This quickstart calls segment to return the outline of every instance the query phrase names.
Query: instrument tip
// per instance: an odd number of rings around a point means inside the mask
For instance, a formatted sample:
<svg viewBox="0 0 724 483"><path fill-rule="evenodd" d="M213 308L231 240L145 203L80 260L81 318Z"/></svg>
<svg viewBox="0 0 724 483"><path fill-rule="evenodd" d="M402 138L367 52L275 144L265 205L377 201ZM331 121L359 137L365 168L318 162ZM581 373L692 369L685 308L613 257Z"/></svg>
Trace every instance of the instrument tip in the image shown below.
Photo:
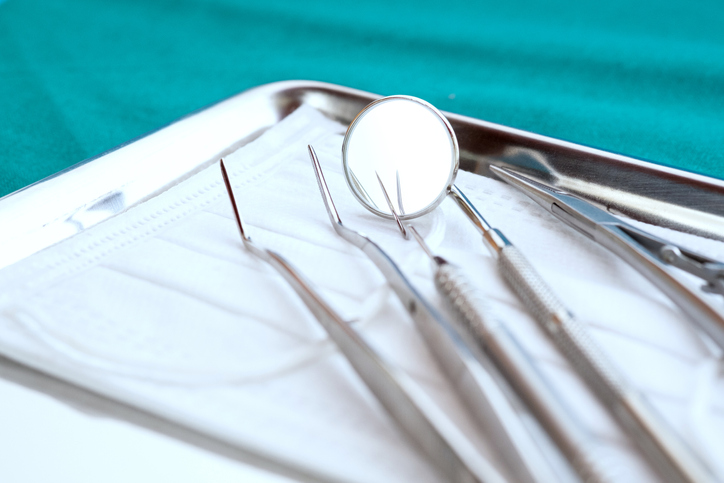
<svg viewBox="0 0 724 483"><path fill-rule="evenodd" d="M382 190L384 197L391 212L395 220L402 235L406 239L408 239L408 235L406 230L395 209L380 177L376 170L375 174Z"/></svg>
<svg viewBox="0 0 724 483"><path fill-rule="evenodd" d="M233 211L236 223L240 233L242 241L250 241L250 238L246 234L244 227L238 208L233 191L223 157L220 161L220 167L222 175L223 180L227 191Z"/></svg>

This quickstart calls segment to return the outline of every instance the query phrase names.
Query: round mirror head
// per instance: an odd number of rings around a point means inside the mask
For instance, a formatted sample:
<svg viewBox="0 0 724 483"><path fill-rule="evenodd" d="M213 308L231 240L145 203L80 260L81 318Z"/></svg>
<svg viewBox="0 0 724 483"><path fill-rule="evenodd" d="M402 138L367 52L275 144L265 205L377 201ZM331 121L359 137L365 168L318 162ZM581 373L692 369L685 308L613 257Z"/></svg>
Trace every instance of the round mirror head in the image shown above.
<svg viewBox="0 0 724 483"><path fill-rule="evenodd" d="M374 101L359 113L347 130L342 147L343 168L348 185L355 196L367 209L380 216L391 218L392 214L380 185L380 180L398 215L403 219L411 219L430 212L444 199L449 186L453 183L458 167L459 153L457 141L453 129L445 117L431 105L423 100L407 96L391 96Z"/></svg>

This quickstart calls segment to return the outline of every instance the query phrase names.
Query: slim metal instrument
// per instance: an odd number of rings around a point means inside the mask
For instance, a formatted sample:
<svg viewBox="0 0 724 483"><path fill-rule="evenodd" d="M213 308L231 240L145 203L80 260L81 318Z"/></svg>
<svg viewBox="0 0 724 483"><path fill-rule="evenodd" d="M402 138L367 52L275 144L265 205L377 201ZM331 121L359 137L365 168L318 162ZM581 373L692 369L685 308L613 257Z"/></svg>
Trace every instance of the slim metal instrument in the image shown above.
<svg viewBox="0 0 724 483"><path fill-rule="evenodd" d="M660 475L668 481L689 483L713 481L712 473L701 460L666 423L646 400L612 365L585 329L564 306L523 256L498 230L491 227L461 192L453 186L452 194L498 257L498 265L504 277L527 306L539 323L606 407L644 452ZM720 344L724 342L723 326L716 323L722 319L709 304L705 303L677 282L658 259L663 259L676 248L631 226L575 197L544 186L508 169L491 166L491 170L502 179L520 189L559 218L618 254L631 263L668 294L682 303L710 335L719 335ZM679 250L686 259L675 259L703 263L715 262L685 250ZM709 279L713 291L721 286L721 279ZM658 255L648 252L646 247L659 247Z"/></svg>
<svg viewBox="0 0 724 483"><path fill-rule="evenodd" d="M448 481L460 483L505 483L503 477L478 453L470 442L436 405L430 400L421 388L404 373L387 362L345 321L328 305L301 274L279 254L263 248L252 242L242 221L223 160L220 161L221 171L244 247L256 256L271 265L290 285L317 319L360 377L407 436Z"/></svg>
<svg viewBox="0 0 724 483"><path fill-rule="evenodd" d="M343 225L328 188L317 155L309 145L309 152L320 190L331 224L338 235L363 251L378 268L411 316L428 347L474 418L478 423L496 443L501 457L506 461L507 466L520 481L544 483L571 479L572 474L570 469L557 463L562 459L558 451L530 418L525 424L518 415L520 403L498 371L486 358L472 352L470 346L465 343L452 325L420 295L394 262L380 247L367 237ZM539 433L536 438L531 437L531 426Z"/></svg>
<svg viewBox="0 0 724 483"><path fill-rule="evenodd" d="M382 217L396 220L402 230L401 220L408 220L429 213L447 196L451 196L480 232L495 258L500 273L551 339L568 358L603 403L638 442L654 467L667 481L680 482L702 481L708 474L706 469L679 439L663 423L638 395L631 396L632 391L606 360L586 331L565 308L516 247L512 245L500 231L491 227L454 183L459 164L459 148L454 130L443 114L423 100L407 96L391 96L373 102L360 111L348 128L342 146L343 167L350 190L365 208ZM394 212L390 197L384 189L379 193L370 189L371 184L381 183L380 173L389 179L393 173L396 177L398 204L401 199L401 177L407 184L404 205L410 212L401 209L399 217ZM561 438L561 449L570 448L569 459L575 459L576 452Z"/></svg>
<svg viewBox="0 0 724 483"><path fill-rule="evenodd" d="M379 176L378 181L385 200L404 238L409 231L434 264L434 279L436 288L455 315L454 322L468 345L488 355L543 425L577 472L584 481L614 481L616 468L604 468L603 462L605 451L573 415L545 376L538 369L528 354L504 323L492 313L487 301L473 287L459 268L433 253L411 223L403 224ZM402 204L401 186L398 181L397 187L400 212L405 213Z"/></svg>
<svg viewBox="0 0 724 483"><path fill-rule="evenodd" d="M678 246L635 227L577 197L560 190L549 187L510 169L491 166L491 170L501 179L521 190L559 219L616 254L647 278L663 292L709 336L724 350L724 307L702 297L700 293L677 277L671 268L678 268L699 278L703 282L700 291L724 295L724 263Z"/></svg>

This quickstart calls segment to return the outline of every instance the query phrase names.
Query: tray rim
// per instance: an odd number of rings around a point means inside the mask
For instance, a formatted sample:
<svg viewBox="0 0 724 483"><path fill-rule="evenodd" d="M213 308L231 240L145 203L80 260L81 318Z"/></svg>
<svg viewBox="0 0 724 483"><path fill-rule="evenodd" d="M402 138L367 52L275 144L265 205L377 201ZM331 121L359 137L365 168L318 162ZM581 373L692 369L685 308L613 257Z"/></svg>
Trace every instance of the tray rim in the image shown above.
<svg viewBox="0 0 724 483"><path fill-rule="evenodd" d="M5 228L0 236L0 269L121 212L160 192L256 137L302 104L309 104L337 120L349 122L363 106L382 96L342 86L320 82L292 80L265 84L245 91L195 111L164 126L83 161L0 199L0 222ZM687 201L669 202L651 199L632 190L615 193L615 187L606 185L606 175L598 175L594 183L561 171L550 162L563 157L587 160L582 171L605 162L609 177L629 173L640 177L651 192L665 192L663 182L687 189L693 202L702 194L712 194L724 201L724 180L678 169L453 113L443 112L457 131L461 149L461 168L494 178L487 168L491 163L522 168L513 158L522 152L531 159L539 157L544 168L526 172L541 181L569 190L610 211L643 221L724 241L724 208L718 213L710 213L687 206ZM149 180L140 175L119 177L115 186L106 182L103 189L94 189L94 184L111 169L129 162L130 154L144 146L153 151L157 139L177 135L186 126L234 109L246 112L243 125L230 144L194 162L165 162ZM514 151L513 155L483 152L491 141L503 145L503 151ZM66 201L67 193L74 193L75 202ZM90 212L93 220L78 221ZM637 213L637 200L644 212ZM159 170L167 173L159 177Z"/></svg>
<svg viewBox="0 0 724 483"><path fill-rule="evenodd" d="M309 104L337 120L349 122L363 106L382 96L338 85L314 81L291 80L271 83L252 88L188 114L158 129L121 144L97 156L89 158L46 178L0 198L0 223L4 228L0 238L0 269L121 212L160 192L256 137L302 104ZM541 181L570 191L614 213L649 223L724 241L724 203L712 203L710 199L724 201L724 180L678 169L453 113L444 112L457 132L461 153L461 169L494 178L487 166L493 164L514 167ZM167 162L147 181L141 175L120 177L115 185L106 183L102 189L94 189L94 184L110 169L130 161L125 158L142 146L153 145L157 139L174 135L202 119L212 119L219 113L235 109L248 113L234 140L227 146L195 162ZM575 175L577 168L581 172L602 165L608 172L596 173L591 180ZM633 186L620 189L608 179L618 177L628 183L633 176ZM502 147L502 153L485 153L486 143ZM532 170L523 165L531 159L542 166ZM530 159L522 164L514 158L522 153ZM581 166L570 169L571 159L578 159ZM77 222L91 211L92 221ZM74 202L65 200L73 192ZM161 170L168 170L164 176L157 175Z"/></svg>

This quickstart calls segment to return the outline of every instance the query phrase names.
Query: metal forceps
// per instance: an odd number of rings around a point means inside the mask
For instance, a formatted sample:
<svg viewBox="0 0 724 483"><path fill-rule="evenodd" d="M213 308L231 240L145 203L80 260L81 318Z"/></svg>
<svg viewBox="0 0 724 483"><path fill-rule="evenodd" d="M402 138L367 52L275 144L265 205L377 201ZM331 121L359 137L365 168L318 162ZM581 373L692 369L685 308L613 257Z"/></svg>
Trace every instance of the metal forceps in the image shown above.
<svg viewBox="0 0 724 483"><path fill-rule="evenodd" d="M449 481L460 483L505 483L498 472L483 459L468 440L447 417L405 373L387 363L365 340L326 303L303 276L279 254L253 243L241 219L225 166L221 159L221 171L244 247L256 256L271 265L291 286L336 344L357 373L395 421L418 448Z"/></svg>
<svg viewBox="0 0 724 483"><path fill-rule="evenodd" d="M724 319L712 305L698 296L669 272L665 265L672 253L677 266L691 264L697 270L712 270L710 279L705 279L716 292L721 285L721 279L716 280L717 262L689 251L681 249L630 225L594 206L562 191L548 187L507 168L491 166L491 170L501 179L518 188L561 220L614 252L637 269L676 302L708 334L724 348ZM701 482L715 479L707 466L680 438L637 391L624 380L590 338L586 331L575 323L571 315L553 295L547 295L535 300L535 312L547 315L560 326L555 335L560 347L601 400L659 469L660 474L671 481Z"/></svg>
<svg viewBox="0 0 724 483"><path fill-rule="evenodd" d="M701 279L704 283L702 291L724 295L724 263L678 246L635 227L591 204L565 192L545 185L507 168L491 166L491 170L500 178L525 193L559 219L616 254L638 271L662 291L712 339L724 351L724 313L710 301L703 298L692 288L674 275L670 267L676 267Z"/></svg>
<svg viewBox="0 0 724 483"><path fill-rule="evenodd" d="M614 480L612 468L604 467L597 442L572 414L550 382L537 368L529 355L503 322L492 313L487 302L468 281L462 270L441 257L434 254L412 224L405 227L392 202L383 183L378 175L378 181L386 202L403 236L407 238L407 227L433 264L434 280L437 289L453 312L460 331L470 346L477 347L491 358L547 430L581 478L587 481L605 482ZM402 199L400 186L398 182L398 202ZM404 214L403 205L399 203L400 212Z"/></svg>

